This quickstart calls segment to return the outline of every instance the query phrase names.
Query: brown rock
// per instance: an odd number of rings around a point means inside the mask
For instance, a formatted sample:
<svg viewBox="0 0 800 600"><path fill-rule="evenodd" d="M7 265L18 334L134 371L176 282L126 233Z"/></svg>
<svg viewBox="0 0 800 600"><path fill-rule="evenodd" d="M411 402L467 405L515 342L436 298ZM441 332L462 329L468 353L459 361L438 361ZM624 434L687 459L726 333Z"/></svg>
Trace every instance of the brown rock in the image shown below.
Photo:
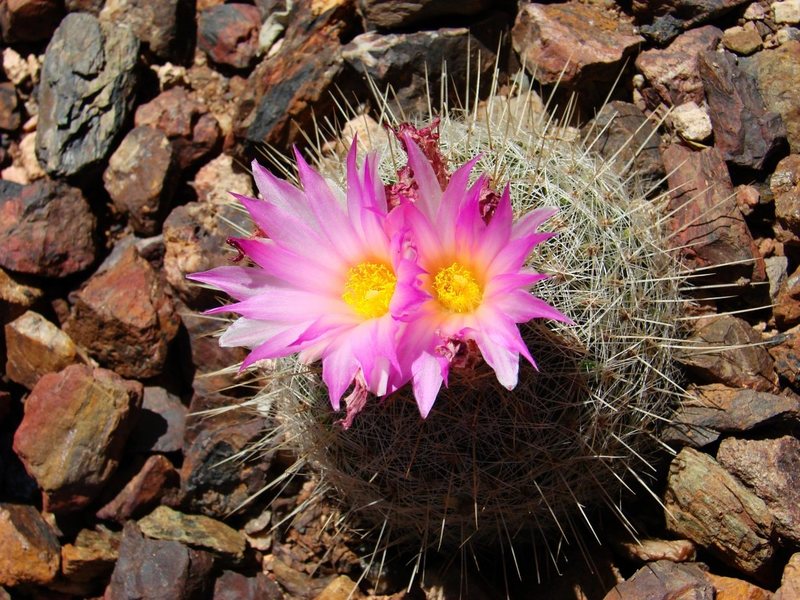
<svg viewBox="0 0 800 600"><path fill-rule="evenodd" d="M719 463L753 489L758 496L766 502L774 518L777 532L795 542L800 542L800 440L792 436L784 436L777 439L753 440L744 440L733 438L726 438L720 445L717 455Z"/></svg>
<svg viewBox="0 0 800 600"><path fill-rule="evenodd" d="M51 583L58 573L60 561L60 547L56 536L37 510L33 506L0 503L0 546L3 550L0 554L0 585L15 586L22 584L34 584L41 585Z"/></svg>
<svg viewBox="0 0 800 600"><path fill-rule="evenodd" d="M334 579L316 596L314 600L350 600L348 599L359 600L365 597L358 588L358 584L349 577L345 575L340 575Z"/></svg>
<svg viewBox="0 0 800 600"><path fill-rule="evenodd" d="M681 562L694 561L696 557L696 546L689 540L676 540L644 539L637 541L630 541L620 542L616 544L617 549L629 560L639 563L647 563L662 560L668 560L672 562Z"/></svg>
<svg viewBox="0 0 800 600"><path fill-rule="evenodd" d="M85 12L97 16L100 12L106 0L65 0L64 4L67 11L70 12Z"/></svg>
<svg viewBox="0 0 800 600"><path fill-rule="evenodd" d="M131 518L141 515L154 507L162 497L179 486L179 476L172 464L167 458L161 455L153 455L144 460L142 464L134 465L141 467L138 471L130 468L127 473L118 472L120 479L127 481L126 485L106 504L96 513L97 518L122 523Z"/></svg>
<svg viewBox="0 0 800 600"><path fill-rule="evenodd" d="M689 368L702 381L712 383L723 383L731 387L745 387L761 391L777 391L778 379L774 369L774 362L766 349L761 343L761 337L746 321L730 315L706 317L695 322L695 332L687 339L687 345L691 345L694 349L685 351L677 360ZM715 349L710 353L709 348Z"/></svg>
<svg viewBox="0 0 800 600"><path fill-rule="evenodd" d="M773 314L777 325L779 329L784 330L800 323L800 267L797 268L783 283L779 289L777 300L773 308Z"/></svg>
<svg viewBox="0 0 800 600"><path fill-rule="evenodd" d="M770 178L770 189L774 195L775 209L775 216L780 227L776 229L776 238L785 243L798 243L800 235L800 154L793 154L784 158L779 162Z"/></svg>
<svg viewBox="0 0 800 600"><path fill-rule="evenodd" d="M739 579L707 573L706 576L714 587L716 593L715 600L772 600L773 596L771 592L746 581Z"/></svg>
<svg viewBox="0 0 800 600"><path fill-rule="evenodd" d="M43 298L45 292L40 288L19 282L4 270L0 269L0 322L7 323L17 318Z"/></svg>
<svg viewBox="0 0 800 600"><path fill-rule="evenodd" d="M800 78L800 40L791 40L774 49L763 50L741 61L741 66L757 80L759 90L769 110L780 114L787 130L788 143L794 153L800 152L800 97L796 92L796 83Z"/></svg>
<svg viewBox="0 0 800 600"><path fill-rule="evenodd" d="M242 559L245 549L245 539L242 534L221 522L202 515L188 515L174 510L165 506L159 506L151 513L138 521L138 525L143 534L154 539L175 541L210 550L233 559Z"/></svg>
<svg viewBox="0 0 800 600"><path fill-rule="evenodd" d="M144 390L142 409L128 445L128 452L159 452L164 453L177 452L181 450L185 431L188 409L181 402L180 398L159 387L147 386Z"/></svg>
<svg viewBox="0 0 800 600"><path fill-rule="evenodd" d="M121 536L106 529L94 530L82 529L77 535L74 543L62 546L61 550L62 572L67 579L76 582L89 582L94 580L107 578L112 571L118 555Z"/></svg>
<svg viewBox="0 0 800 600"><path fill-rule="evenodd" d="M677 564L665 559L643 566L626 581L618 584L605 596L603 600L676 600L680 599L703 600L714 600L714 589L705 576L705 572L695 564Z"/></svg>
<svg viewBox="0 0 800 600"><path fill-rule="evenodd" d="M641 52L635 62L636 68L642 73L657 92L663 102L668 105L675 106L691 101L702 104L704 100L703 88L698 71L698 56L701 52L714 49L722 36L721 30L710 25L689 30L678 37L666 49L652 49Z"/></svg>
<svg viewBox="0 0 800 600"><path fill-rule="evenodd" d="M220 145L221 139L221 131L217 120L197 98L183 87L177 86L165 91L151 101L138 107L135 114L135 125L154 127L164 132L173 146L177 168L182 171L195 165Z"/></svg>
<svg viewBox="0 0 800 600"><path fill-rule="evenodd" d="M737 389L718 384L693 387L688 390L691 399L682 403L672 418L672 423L662 434L662 440L668 443L687 444L694 447L700 447L716 441L722 433L739 433L779 423L795 423L800 421L800 396L787 391L782 395L778 395L746 389Z"/></svg>
<svg viewBox="0 0 800 600"><path fill-rule="evenodd" d="M71 364L79 362L76 346L66 333L37 313L29 311L12 322L5 325L5 335L7 350L6 374L13 381L31 389L43 375L59 371Z"/></svg>
<svg viewBox="0 0 800 600"><path fill-rule="evenodd" d="M63 16L63 9L61 3L57 0L8 0L0 5L0 28L3 40L7 43L16 42L33 42L47 39L52 35Z"/></svg>
<svg viewBox="0 0 800 600"><path fill-rule="evenodd" d="M94 263L96 256L96 247L94 238L96 221L88 204L79 190L50 180L40 180L30 185L22 186L13 183L0 181L0 249L0 266L6 269L23 273L49 277L64 277L84 270Z"/></svg>
<svg viewBox="0 0 800 600"><path fill-rule="evenodd" d="M757 28L753 22L748 22L743 26L735 26L725 30L722 37L722 44L730 51L740 55L749 55L760 49L762 45L762 40Z"/></svg>
<svg viewBox="0 0 800 600"><path fill-rule="evenodd" d="M208 592L210 571L213 566L213 559L208 553L188 548L182 544L174 541L151 540L143 536L135 522L129 521L124 527L119 552L119 557L104 596L104 600L128 600L136 598L164 598L177 599L205 597Z"/></svg>
<svg viewBox="0 0 800 600"><path fill-rule="evenodd" d="M771 576L775 549L771 543L774 525L769 509L763 501L751 492L709 456L689 448L684 448L673 461L670 467L664 500L667 529L679 535L685 537L706 548L724 562L751 576L761 579Z"/></svg>
<svg viewBox="0 0 800 600"><path fill-rule="evenodd" d="M367 30L378 29L401 29L415 23L437 19L473 16L492 7L493 3L488 0L412 0L402 2L397 2L393 0L362 0L359 4L359 9L363 15L367 25Z"/></svg>
<svg viewBox="0 0 800 600"><path fill-rule="evenodd" d="M260 572L254 577L249 577L226 569L217 579L214 586L213 600L283 600L284 596L275 582L270 580L268 576Z"/></svg>
<svg viewBox="0 0 800 600"><path fill-rule="evenodd" d="M790 558L784 569L781 581L781 585L775 594L773 600L793 600L800 597L800 553L795 553Z"/></svg>
<svg viewBox="0 0 800 600"><path fill-rule="evenodd" d="M765 269L752 236L736 203L734 191L721 154L716 148L710 148L696 152L676 143L665 148L662 154L670 191L669 211L671 215L668 225L672 232L668 238L673 247L680 248L681 259L691 269L709 271L714 274L704 273L703 283L734 282L741 277L762 282L766 276Z"/></svg>
<svg viewBox="0 0 800 600"><path fill-rule="evenodd" d="M232 199L231 192L247 196L254 196L252 176L249 172L237 168L231 155L222 154L199 169L192 184L196 192L200 203L223 204L231 204Z"/></svg>
<svg viewBox="0 0 800 600"><path fill-rule="evenodd" d="M800 327L795 327L776 337L776 343L769 346L768 350L770 354L775 362L775 369L779 376L787 380L791 386L796 386L800 381Z"/></svg>
<svg viewBox="0 0 800 600"><path fill-rule="evenodd" d="M99 14L100 20L116 25L128 25L136 35L158 58L175 62L183 62L190 57L191 45L190 40L193 34L193 23L195 15L194 2L185 0L161 0L154 2L147 0L105 0L105 4Z"/></svg>
<svg viewBox="0 0 800 600"><path fill-rule="evenodd" d="M739 68L733 54L707 51L700 54L698 60L698 69L704 88L714 132L715 147L720 151L726 161L735 165L760 170L768 159L785 146L786 131L778 113L768 111L754 81Z"/></svg>
<svg viewBox="0 0 800 600"><path fill-rule="evenodd" d="M160 230L163 219L166 215L177 180L173 148L165 134L159 130L141 125L128 133L110 159L103 176L104 183L116 209L129 217L129 222L136 233L145 236L155 235Z"/></svg>
<svg viewBox="0 0 800 600"><path fill-rule="evenodd" d="M597 5L572 1L561 4L521 4L512 32L513 45L528 70L543 84L558 84L571 88L613 78L621 69L623 62L644 40L634 32L632 25L619 17L604 11Z"/></svg>
<svg viewBox="0 0 800 600"><path fill-rule="evenodd" d="M202 11L199 16L197 45L213 62L239 69L248 68L256 56L258 48L258 39L261 22L261 16L257 7L245 4L225 4Z"/></svg>
<svg viewBox="0 0 800 600"><path fill-rule="evenodd" d="M84 347L99 361L126 377L152 377L161 372L167 357L168 344L176 336L180 322L171 301L152 266L138 255L134 246L128 246L111 266L94 274L75 296L75 305L65 328L75 341Z"/></svg>
<svg viewBox="0 0 800 600"><path fill-rule="evenodd" d="M18 101L15 87L13 83L8 82L4 82L0 84L0 129L8 131L16 131L21 124L21 118L18 107Z"/></svg>
<svg viewBox="0 0 800 600"><path fill-rule="evenodd" d="M632 0L632 10L638 18L645 19L655 15L675 14L691 23L702 22L721 15L737 6L744 4L748 0Z"/></svg>
<svg viewBox="0 0 800 600"><path fill-rule="evenodd" d="M669 121L675 130L682 139L692 142L702 142L710 138L713 131L711 120L706 109L697 105L693 100L675 107L669 116ZM737 206L739 204L737 195Z"/></svg>
<svg viewBox="0 0 800 600"><path fill-rule="evenodd" d="M113 372L81 365L73 365L56 374L42 376L26 400L24 417L14 436L14 449L43 492L45 510L56 513L77 510L89 504L102 488L116 469L125 443L141 404L142 388L138 382L124 380Z"/></svg>

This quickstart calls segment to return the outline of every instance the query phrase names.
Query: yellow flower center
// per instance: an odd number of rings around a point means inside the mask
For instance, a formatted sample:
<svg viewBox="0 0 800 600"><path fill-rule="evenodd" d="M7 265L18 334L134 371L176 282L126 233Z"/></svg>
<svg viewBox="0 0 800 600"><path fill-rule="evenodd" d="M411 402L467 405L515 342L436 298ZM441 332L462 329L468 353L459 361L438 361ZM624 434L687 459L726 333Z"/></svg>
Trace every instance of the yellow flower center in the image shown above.
<svg viewBox="0 0 800 600"><path fill-rule="evenodd" d="M349 269L342 298L359 315L365 318L372 318L381 317L389 311L389 307L396 285L396 277L391 269L383 263L363 262Z"/></svg>
<svg viewBox="0 0 800 600"><path fill-rule="evenodd" d="M472 270L457 262L453 262L450 266L440 269L433 279L433 293L442 306L453 312L460 313L470 312L477 308L482 300L483 292Z"/></svg>

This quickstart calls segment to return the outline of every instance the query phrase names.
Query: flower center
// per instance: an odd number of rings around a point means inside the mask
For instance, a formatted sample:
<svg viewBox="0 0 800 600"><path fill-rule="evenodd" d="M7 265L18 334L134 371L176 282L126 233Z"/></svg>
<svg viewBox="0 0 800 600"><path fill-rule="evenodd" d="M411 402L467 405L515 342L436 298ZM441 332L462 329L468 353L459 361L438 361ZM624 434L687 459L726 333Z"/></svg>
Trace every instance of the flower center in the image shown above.
<svg viewBox="0 0 800 600"><path fill-rule="evenodd" d="M383 263L363 262L349 269L342 298L359 315L365 318L372 318L381 317L389 311L389 307L396 285L396 278L392 270Z"/></svg>
<svg viewBox="0 0 800 600"><path fill-rule="evenodd" d="M483 292L472 270L457 262L453 262L450 266L440 269L433 279L433 291L438 301L447 309L453 312L460 313L471 312L481 303Z"/></svg>

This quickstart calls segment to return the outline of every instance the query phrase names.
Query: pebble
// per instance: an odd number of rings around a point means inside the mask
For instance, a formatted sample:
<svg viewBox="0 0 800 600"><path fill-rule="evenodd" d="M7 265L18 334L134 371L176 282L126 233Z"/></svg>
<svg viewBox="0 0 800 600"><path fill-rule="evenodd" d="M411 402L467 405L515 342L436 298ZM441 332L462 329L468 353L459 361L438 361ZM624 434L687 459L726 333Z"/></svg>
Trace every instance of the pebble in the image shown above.
<svg viewBox="0 0 800 600"><path fill-rule="evenodd" d="M674 108L670 114L669 118L672 125L681 138L691 142L701 143L706 141L710 138L713 131L710 117L707 110L693 101L689 101Z"/></svg>
<svg viewBox="0 0 800 600"><path fill-rule="evenodd" d="M776 233L776 237L782 242L796 244L800 243L800 154L792 154L780 160L769 179L769 187L774 197L775 217L780 228Z"/></svg>
<svg viewBox="0 0 800 600"><path fill-rule="evenodd" d="M153 455L135 463L124 472L119 472L118 480L126 482L123 488L95 513L98 518L104 520L113 520L123 525L129 518L135 518L152 509L166 496L177 488L179 483L179 476L171 462L162 455Z"/></svg>
<svg viewBox="0 0 800 600"><path fill-rule="evenodd" d="M214 63L238 69L247 69L256 57L258 49L258 40L261 23L261 16L257 7L246 4L224 4L203 10L199 16L197 45Z"/></svg>
<svg viewBox="0 0 800 600"><path fill-rule="evenodd" d="M107 579L111 573L118 556L121 535L101 527L96 530L80 529L73 543L64 544L61 549L61 570L64 576L71 581L78 582L90 582L98 580Z"/></svg>
<svg viewBox="0 0 800 600"><path fill-rule="evenodd" d="M47 584L53 581L58 573L60 564L60 546L54 532L34 507L27 505L0 503L0 546L3 550L0 554L0 585L15 586L22 584Z"/></svg>
<svg viewBox="0 0 800 600"><path fill-rule="evenodd" d="M757 28L753 22L749 21L743 26L735 26L727 29L723 32L722 41L723 46L732 52L745 56L750 55L762 48L762 40Z"/></svg>
<svg viewBox="0 0 800 600"><path fill-rule="evenodd" d="M800 23L800 0L782 0L784 1L773 2L771 5L772 14L776 23L781 24L796 24Z"/></svg>

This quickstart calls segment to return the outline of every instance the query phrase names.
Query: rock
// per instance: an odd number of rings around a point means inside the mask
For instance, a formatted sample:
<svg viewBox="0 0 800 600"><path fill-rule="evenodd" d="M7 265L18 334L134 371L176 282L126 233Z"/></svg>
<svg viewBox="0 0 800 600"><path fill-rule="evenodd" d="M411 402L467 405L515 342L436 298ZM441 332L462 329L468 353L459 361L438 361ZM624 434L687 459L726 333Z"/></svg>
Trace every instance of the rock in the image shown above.
<svg viewBox="0 0 800 600"><path fill-rule="evenodd" d="M731 387L745 387L760 391L772 392L777 390L778 379L774 369L774 363L767 350L761 343L761 337L746 321L730 315L708 316L695 322L695 332L687 339L685 345L697 349L687 350L676 359L694 373L696 379L711 383L723 383ZM709 352L707 348L714 348L715 352Z"/></svg>
<svg viewBox="0 0 800 600"><path fill-rule="evenodd" d="M737 281L741 277L758 281L765 280L764 266L750 232L736 203L735 195L721 154L715 147L696 152L676 143L663 149L662 155L670 189L669 217L668 226L672 232L669 238L670 244L680 249L680 257L690 270L703 271L703 284Z"/></svg>
<svg viewBox="0 0 800 600"><path fill-rule="evenodd" d="M590 149L598 153L608 160L615 159L619 170L633 168L646 181L655 181L664 176L664 169L659 150L659 139L654 122L646 118L643 112L632 104L619 101L613 101L604 105L596 117L583 128L582 133L591 143Z"/></svg>
<svg viewBox="0 0 800 600"><path fill-rule="evenodd" d="M261 572L257 573L253 578L233 571L226 570L215 580L213 600L283 600L284 596L275 582L269 579L267 575Z"/></svg>
<svg viewBox="0 0 800 600"><path fill-rule="evenodd" d="M97 518L105 520L112 520L123 524L128 519L137 517L153 508L161 498L179 487L179 476L172 464L167 458L161 455L154 455L140 461L125 473L118 473L119 480L127 482L121 490L96 513Z"/></svg>
<svg viewBox="0 0 800 600"><path fill-rule="evenodd" d="M245 69L251 65L257 54L259 30L261 25L261 15L257 7L245 4L224 4L202 11L199 16L197 45L213 62L239 69Z"/></svg>
<svg viewBox="0 0 800 600"><path fill-rule="evenodd" d="M758 207L761 202L761 195L759 189L752 185L743 184L737 186L735 191L736 195L736 205L745 217L752 215L754 210ZM769 267L767 263L768 259L764 259L768 279L770 278ZM771 258L778 258L776 257L768 257Z"/></svg>
<svg viewBox="0 0 800 600"><path fill-rule="evenodd" d="M236 560L243 558L245 547L245 539L242 534L221 522L202 515L187 515L164 506L159 506L151 513L138 521L138 525L143 534L151 538L181 542L196 547L204 548Z"/></svg>
<svg viewBox="0 0 800 600"><path fill-rule="evenodd" d="M693 387L687 390L691 398L683 403L672 417L672 424L665 429L661 439L668 443L688 444L694 447L704 446L717 440L724 433L741 433L778 424L800 422L800 397L788 391L780 395L746 389L736 389L717 384Z"/></svg>
<svg viewBox="0 0 800 600"><path fill-rule="evenodd" d="M72 13L65 17L50 41L45 54L39 89L39 120L36 142L36 153L45 170L52 176L71 176L99 166L108 155L129 115L135 99L136 65L140 43L128 27L113 26L101 23L94 17L85 13Z"/></svg>
<svg viewBox="0 0 800 600"><path fill-rule="evenodd" d="M671 463L664 500L667 529L702 546L727 564L759 580L766 579L772 574L775 549L771 542L774 528L772 516L764 501L751 492L709 456L689 448L684 448Z"/></svg>
<svg viewBox="0 0 800 600"><path fill-rule="evenodd" d="M184 62L191 57L191 40L194 34L195 3L190 0L161 0L154 2L147 0L106 0L99 16L100 21L114 26L127 25L153 54L160 59L179 63Z"/></svg>
<svg viewBox="0 0 800 600"><path fill-rule="evenodd" d="M800 235L800 154L793 154L784 158L779 162L770 178L770 189L774 197L775 209L775 216L779 226L776 232L776 238L785 243L792 243L796 244Z"/></svg>
<svg viewBox="0 0 800 600"><path fill-rule="evenodd" d="M118 556L121 536L106 529L96 530L80 529L73 544L65 544L61 549L61 570L65 577L71 581L78 582L88 582L100 579L106 579L111 573Z"/></svg>
<svg viewBox="0 0 800 600"><path fill-rule="evenodd" d="M603 600L675 600L679 599L704 600L714 600L714 588L705 576L705 572L695 564L677 564L667 560L659 560L642 567L627 580L618 584L605 596Z"/></svg>
<svg viewBox="0 0 800 600"><path fill-rule="evenodd" d="M15 159L15 163L18 162L24 173L25 180L22 184L27 184L47 176L39 163L35 153L36 135L35 131L25 134L21 139L19 145L19 155Z"/></svg>
<svg viewBox="0 0 800 600"><path fill-rule="evenodd" d="M795 388L800 382L800 327L794 327L780 336L776 336L776 343L769 346L768 350L770 354L775 362L775 368L778 374L783 378L787 380L789 384Z"/></svg>
<svg viewBox="0 0 800 600"><path fill-rule="evenodd" d="M45 511L63 513L77 510L89 504L97 495L118 466L124 445L132 428L142 401L142 386L138 382L124 380L113 372L83 365L72 365L57 373L44 375L32 390L25 403L25 415L14 436L14 449L43 492Z"/></svg>
<svg viewBox="0 0 800 600"><path fill-rule="evenodd" d="M737 166L760 170L768 159L785 146L786 132L780 117L776 112L768 112L754 81L737 66L736 60L731 54L708 51L699 55L698 68L705 92L714 132L715 147L721 152L725 160Z"/></svg>
<svg viewBox="0 0 800 600"><path fill-rule="evenodd" d="M558 84L569 89L604 81L612 81L622 68L623 63L644 40L634 32L632 24L609 12L604 11L597 5L573 1L560 4L521 4L512 32L513 46L528 70L542 84Z"/></svg>
<svg viewBox="0 0 800 600"><path fill-rule="evenodd" d="M79 362L76 346L68 335L36 312L29 311L5 326L5 335L7 351L6 374L13 381L31 389L43 375L60 371L68 365Z"/></svg>
<svg viewBox="0 0 800 600"><path fill-rule="evenodd" d="M710 138L713 131L712 127L712 123L707 110L697 105L694 101L689 101L674 108L669 117L672 125L682 139L692 142L703 142Z"/></svg>
<svg viewBox="0 0 800 600"><path fill-rule="evenodd" d="M98 16L106 0L64 0L65 7L68 12L84 12L89 13L95 16Z"/></svg>
<svg viewBox="0 0 800 600"><path fill-rule="evenodd" d="M781 585L774 595L773 600L791 600L800 597L800 553L795 553L790 558L784 569L781 581Z"/></svg>
<svg viewBox="0 0 800 600"><path fill-rule="evenodd" d="M740 61L740 66L756 79L761 94L768 110L779 113L786 128L788 142L793 152L800 153L800 97L795 93L795 84L800 78L800 40L791 40L774 49L766 49Z"/></svg>
<svg viewBox="0 0 800 600"><path fill-rule="evenodd" d="M684 24L681 20L676 18L669 14L665 14L655 18L651 24L644 24L640 26L639 31L644 37L659 46L663 46L671 42L682 33Z"/></svg>
<svg viewBox="0 0 800 600"><path fill-rule="evenodd" d="M690 540L675 540L643 539L638 541L628 541L617 543L616 547L626 559L639 563L648 563L663 560L674 562L681 562L694 561L696 557L696 547Z"/></svg>
<svg viewBox="0 0 800 600"><path fill-rule="evenodd" d="M776 303L773 307L773 313L777 326L780 330L784 330L800 323L800 266L784 281L779 290Z"/></svg>
<svg viewBox="0 0 800 600"><path fill-rule="evenodd" d="M165 91L151 101L138 107L135 114L135 123L136 127L147 126L156 128L164 132L172 145L178 170L182 171L195 165L219 147L222 135L218 121L199 100L184 87L176 86Z"/></svg>
<svg viewBox="0 0 800 600"><path fill-rule="evenodd" d="M64 13L61 2L57 0L8 0L0 5L0 29L4 43L21 42L35 42L47 39L52 35L62 18Z"/></svg>
<svg viewBox="0 0 800 600"><path fill-rule="evenodd" d="M0 268L0 322L9 323L31 308L43 298L45 292L40 288L19 282Z"/></svg>
<svg viewBox="0 0 800 600"><path fill-rule="evenodd" d="M2 67L9 81L17 87L24 87L33 81L38 80L41 64L35 55L31 54L24 58L12 48L7 47L2 50Z"/></svg>
<svg viewBox="0 0 800 600"><path fill-rule="evenodd" d="M0 245L4 250L0 255L0 266L11 271L47 277L65 277L84 270L94 263L96 256L95 233L96 221L90 207L79 190L51 180L41 180L26 186L0 181Z"/></svg>
<svg viewBox="0 0 800 600"><path fill-rule="evenodd" d="M181 402L179 398L161 387L145 386L144 391L142 409L127 448L129 452L155 452L168 453L180 451L184 437L188 410Z"/></svg>
<svg viewBox="0 0 800 600"><path fill-rule="evenodd" d="M687 25L701 23L724 14L734 8L748 2L748 0L633 0L632 9L635 16L640 20L644 20L654 15L674 14L687 21Z"/></svg>
<svg viewBox="0 0 800 600"><path fill-rule="evenodd" d="M761 49L762 45L762 40L757 28L753 22L748 22L743 26L735 26L727 29L723 32L722 41L723 46L735 54L747 56Z"/></svg>
<svg viewBox="0 0 800 600"><path fill-rule="evenodd" d="M784 1L773 2L771 6L773 17L775 22L781 24L796 24L800 23L800 1L796 0L782 0Z"/></svg>
<svg viewBox="0 0 800 600"><path fill-rule="evenodd" d="M406 28L410 25L422 22L430 22L437 19L442 20L458 20L462 18L476 15L492 7L493 3L488 0L410 0L406 2L396 2L392 0L364 0L359 3L359 9L365 20L367 30L380 29L388 30Z"/></svg>
<svg viewBox="0 0 800 600"><path fill-rule="evenodd" d="M177 181L173 147L165 134L161 130L141 125L129 132L111 157L103 176L103 181L116 209L121 213L128 216L129 222L135 233L145 236L152 236L159 232L164 217L166 216Z"/></svg>
<svg viewBox="0 0 800 600"><path fill-rule="evenodd" d="M714 49L722 36L722 30L709 25L690 30L677 37L666 49L652 49L641 52L636 59L635 66L643 74L659 95L661 100L668 105L675 106L693 101L699 105L704 101L703 87L698 71L698 56L701 52Z"/></svg>
<svg viewBox="0 0 800 600"><path fill-rule="evenodd" d="M715 600L772 600L773 596L771 592L746 581L739 579L707 573L706 577L713 584L715 591Z"/></svg>
<svg viewBox="0 0 800 600"><path fill-rule="evenodd" d="M15 131L21 126L21 118L18 105L16 90L13 83L8 82L0 83L0 129L8 131Z"/></svg>
<svg viewBox="0 0 800 600"><path fill-rule="evenodd" d="M315 600L358 600L364 597L361 593L356 582L345 575L339 575L328 584L315 598Z"/></svg>
<svg viewBox="0 0 800 600"><path fill-rule="evenodd" d="M152 266L138 255L135 247L129 246L112 266L94 274L76 294L73 309L65 328L76 342L87 349L98 361L126 377L153 377L161 372L166 360L169 343L177 334L180 321L173 304Z"/></svg>
<svg viewBox="0 0 800 600"><path fill-rule="evenodd" d="M198 196L198 202L212 204L231 204L232 198L231 193L254 197L254 193L251 173L235 168L233 156L222 154L209 162L198 171L192 184Z"/></svg>
<svg viewBox="0 0 800 600"><path fill-rule="evenodd" d="M717 459L722 466L735 475L754 491L768 506L774 519L778 533L796 543L800 542L800 440L792 436L784 436L777 439L749 440L727 438L722 441L717 453Z"/></svg>
<svg viewBox="0 0 800 600"><path fill-rule="evenodd" d="M129 521L124 527L119 552L119 557L104 596L104 600L129 600L137 598L165 598L176 599L203 598L208 595L210 584L210 572L213 566L213 557L206 552L192 549L174 541L153 540L143 537L135 522Z"/></svg>
<svg viewBox="0 0 800 600"><path fill-rule="evenodd" d="M0 541L3 551L0 555L0 585L15 586L22 584L44 585L53 581L58 573L60 562L60 547L56 536L37 510L33 506L17 504L0 503Z"/></svg>

